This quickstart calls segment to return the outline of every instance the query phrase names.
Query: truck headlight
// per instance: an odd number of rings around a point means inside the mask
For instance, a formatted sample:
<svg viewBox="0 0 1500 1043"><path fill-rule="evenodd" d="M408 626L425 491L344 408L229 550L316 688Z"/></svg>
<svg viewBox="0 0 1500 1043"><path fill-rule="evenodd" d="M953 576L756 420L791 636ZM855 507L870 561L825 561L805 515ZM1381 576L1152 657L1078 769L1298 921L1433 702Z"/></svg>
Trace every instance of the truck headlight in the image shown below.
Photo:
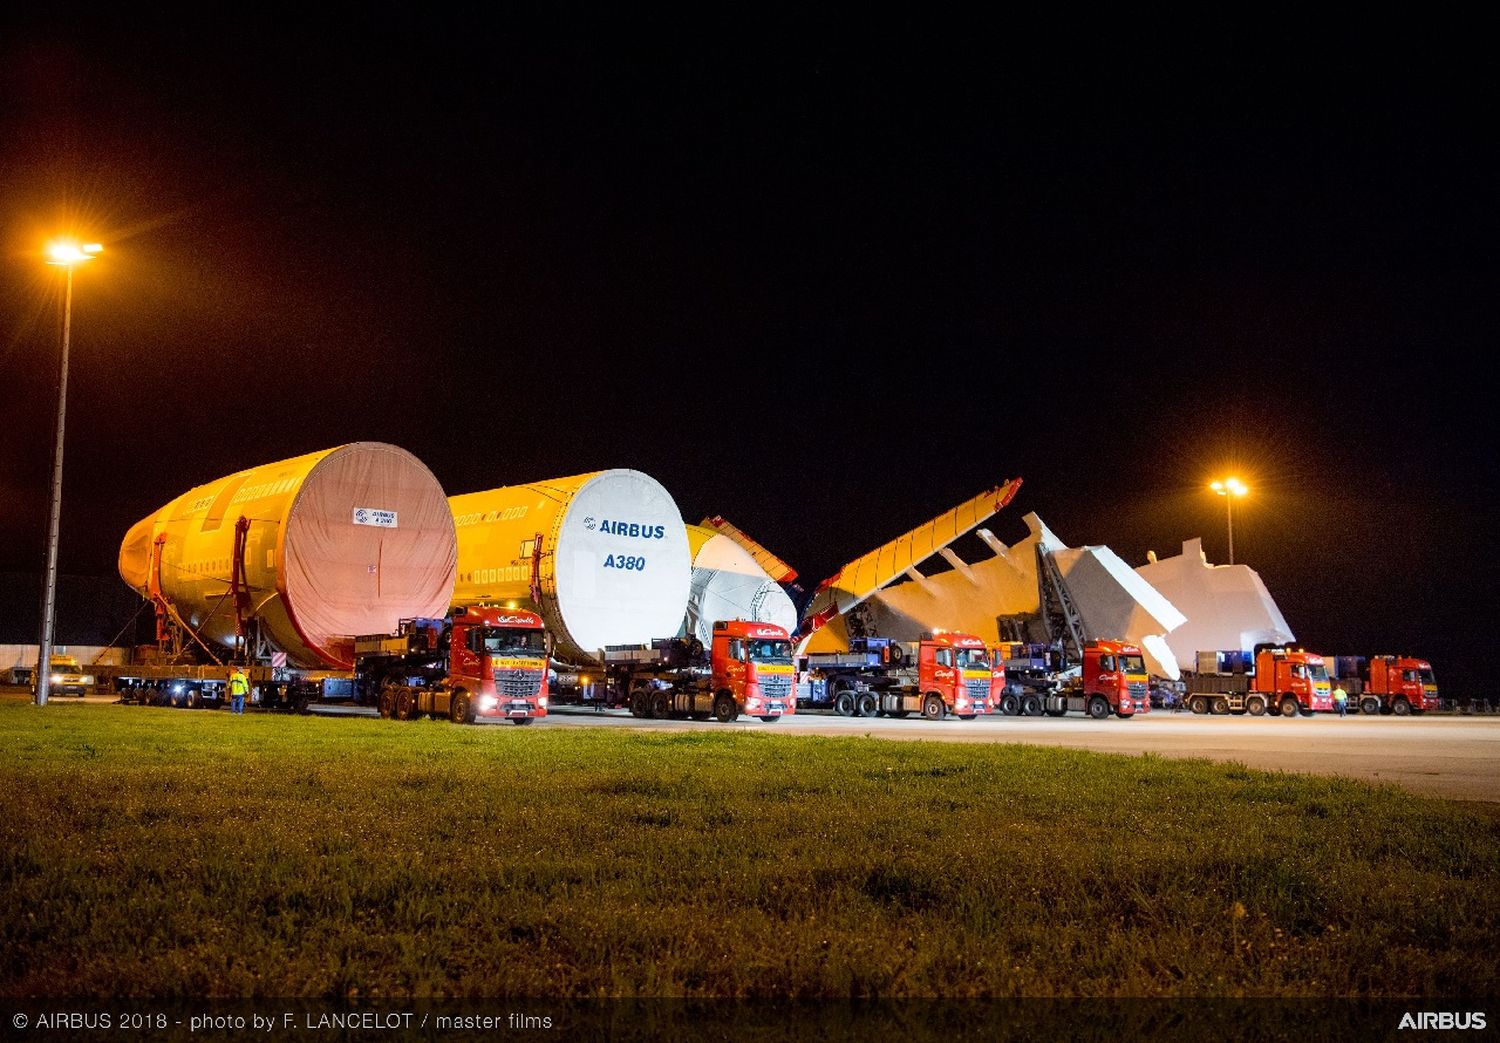
<svg viewBox="0 0 1500 1043"><path fill-rule="evenodd" d="M497 704L497 699L493 696L485 696L481 698L480 703L481 708L486 710L493 709Z"/></svg>

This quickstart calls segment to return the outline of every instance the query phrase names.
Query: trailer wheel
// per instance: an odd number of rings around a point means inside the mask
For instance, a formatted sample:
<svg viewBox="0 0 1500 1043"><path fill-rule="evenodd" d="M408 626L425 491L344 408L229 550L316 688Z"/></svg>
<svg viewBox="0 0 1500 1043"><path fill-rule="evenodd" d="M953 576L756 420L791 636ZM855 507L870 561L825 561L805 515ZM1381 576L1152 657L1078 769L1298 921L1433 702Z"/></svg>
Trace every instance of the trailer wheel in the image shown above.
<svg viewBox="0 0 1500 1043"><path fill-rule="evenodd" d="M1021 707L1021 712L1027 716L1040 716L1043 712L1043 707L1041 699L1035 695L1028 695L1022 700Z"/></svg>
<svg viewBox="0 0 1500 1043"><path fill-rule="evenodd" d="M198 709L202 704L202 698L200 693L197 689L193 689L188 692L187 699L187 707L191 709Z"/></svg>
<svg viewBox="0 0 1500 1043"><path fill-rule="evenodd" d="M1020 700L1016 695L1007 693L1003 695L1000 701L1000 714L1008 716L1014 716L1018 714L1020 710Z"/></svg>
<svg viewBox="0 0 1500 1043"><path fill-rule="evenodd" d="M1227 715L1229 712L1229 702L1224 696L1214 697L1210 705L1210 713L1213 715Z"/></svg>
<svg viewBox="0 0 1500 1043"><path fill-rule="evenodd" d="M856 714L856 701L854 692L850 689L845 688L840 690L835 694L834 705L834 710L839 715L848 717Z"/></svg>
<svg viewBox="0 0 1500 1043"><path fill-rule="evenodd" d="M935 694L929 694L923 699L922 710L922 716L926 719L932 721L941 721L946 713L946 707L941 697Z"/></svg>
<svg viewBox="0 0 1500 1043"><path fill-rule="evenodd" d="M416 715L416 706L414 697L410 688L402 687L396 696L395 703L395 718L402 721L411 721Z"/></svg>
<svg viewBox="0 0 1500 1043"><path fill-rule="evenodd" d="M1198 695L1189 700L1188 707L1193 714L1200 715L1204 714L1208 712L1208 701L1205 696Z"/></svg>
<svg viewBox="0 0 1500 1043"><path fill-rule="evenodd" d="M469 696L461 691L454 694L450 702L449 711L450 720L456 724L472 724L475 720L475 714Z"/></svg>
<svg viewBox="0 0 1500 1043"><path fill-rule="evenodd" d="M889 665L894 668L902 668L906 663L906 653L900 646L894 645L889 645Z"/></svg>
<svg viewBox="0 0 1500 1043"><path fill-rule="evenodd" d="M1246 700L1246 711L1252 716L1261 716L1265 714L1266 710L1266 704L1264 698L1259 696L1253 696Z"/></svg>
<svg viewBox="0 0 1500 1043"><path fill-rule="evenodd" d="M1381 710L1380 701L1372 697L1361 700L1359 705L1360 711L1366 715L1378 715Z"/></svg>
<svg viewBox="0 0 1500 1043"><path fill-rule="evenodd" d="M394 715L395 710L396 696L394 686L387 684L382 686L379 692L377 701L379 717L389 719Z"/></svg>
<svg viewBox="0 0 1500 1043"><path fill-rule="evenodd" d="M856 701L856 712L858 717L876 717L878 710L878 701L875 693L867 691L859 694Z"/></svg>
<svg viewBox="0 0 1500 1043"><path fill-rule="evenodd" d="M1288 694L1283 697L1278 710L1283 718L1293 718L1297 716L1300 708L1295 698Z"/></svg>
<svg viewBox="0 0 1500 1043"><path fill-rule="evenodd" d="M650 714L653 719L667 719L671 712L671 701L667 693L662 691L658 691L653 694L650 704L651 709Z"/></svg>
<svg viewBox="0 0 1500 1043"><path fill-rule="evenodd" d="M1392 712L1397 716L1406 716L1410 714L1412 710L1411 705L1407 699L1403 697L1399 697L1392 703Z"/></svg>
<svg viewBox="0 0 1500 1043"><path fill-rule="evenodd" d="M714 716L720 723L730 723L736 720L739 715L738 705L732 695L726 692L718 695L714 702Z"/></svg>
<svg viewBox="0 0 1500 1043"><path fill-rule="evenodd" d="M1089 699L1087 710L1089 717L1095 720L1102 720L1108 718L1110 710L1108 702L1103 696L1095 695Z"/></svg>

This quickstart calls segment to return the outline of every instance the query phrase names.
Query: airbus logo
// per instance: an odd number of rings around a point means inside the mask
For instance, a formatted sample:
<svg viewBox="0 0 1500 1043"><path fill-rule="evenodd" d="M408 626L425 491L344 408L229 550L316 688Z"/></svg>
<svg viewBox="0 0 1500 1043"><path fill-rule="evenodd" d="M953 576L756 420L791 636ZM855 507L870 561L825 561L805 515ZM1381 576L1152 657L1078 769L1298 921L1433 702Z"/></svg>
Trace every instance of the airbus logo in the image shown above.
<svg viewBox="0 0 1500 1043"><path fill-rule="evenodd" d="M607 534L647 539L663 539L665 535L665 527L661 525L653 525L623 522L606 519L599 523L598 531ZM586 527L591 528L591 518L585 521Z"/></svg>

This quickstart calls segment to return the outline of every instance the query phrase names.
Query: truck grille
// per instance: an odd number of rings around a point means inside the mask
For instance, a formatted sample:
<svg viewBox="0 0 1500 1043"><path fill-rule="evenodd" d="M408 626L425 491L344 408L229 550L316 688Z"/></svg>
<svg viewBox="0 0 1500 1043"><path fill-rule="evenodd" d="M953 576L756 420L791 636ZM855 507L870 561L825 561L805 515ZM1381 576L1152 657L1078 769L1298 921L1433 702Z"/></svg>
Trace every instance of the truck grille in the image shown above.
<svg viewBox="0 0 1500 1043"><path fill-rule="evenodd" d="M1129 696L1133 699L1146 699L1148 691L1148 686L1146 682L1128 682L1127 689Z"/></svg>
<svg viewBox="0 0 1500 1043"><path fill-rule="evenodd" d="M966 692L971 700L984 700L988 698L989 694L990 682L985 679L970 679L965 681Z"/></svg>
<svg viewBox="0 0 1500 1043"><path fill-rule="evenodd" d="M762 697L770 699L785 699L790 696L792 685L792 677L789 673L781 675L772 675L760 677L758 681Z"/></svg>
<svg viewBox="0 0 1500 1043"><path fill-rule="evenodd" d="M494 677L496 693L500 696L510 696L531 697L539 693L542 675L540 670L525 670L514 669L496 671Z"/></svg>

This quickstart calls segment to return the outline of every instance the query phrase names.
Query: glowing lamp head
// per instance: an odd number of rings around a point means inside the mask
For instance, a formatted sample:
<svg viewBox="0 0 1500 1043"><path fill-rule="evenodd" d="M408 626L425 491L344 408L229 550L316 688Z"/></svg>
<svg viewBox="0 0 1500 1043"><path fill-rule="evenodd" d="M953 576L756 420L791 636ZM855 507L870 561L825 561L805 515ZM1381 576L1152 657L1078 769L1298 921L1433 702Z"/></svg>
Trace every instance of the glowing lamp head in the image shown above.
<svg viewBox="0 0 1500 1043"><path fill-rule="evenodd" d="M1210 488L1220 496L1245 496L1248 492L1248 487L1235 477L1230 477L1224 480L1212 482Z"/></svg>
<svg viewBox="0 0 1500 1043"><path fill-rule="evenodd" d="M58 240L47 244L48 265L70 267L90 260L102 251L102 244L94 243L81 245L71 240Z"/></svg>

